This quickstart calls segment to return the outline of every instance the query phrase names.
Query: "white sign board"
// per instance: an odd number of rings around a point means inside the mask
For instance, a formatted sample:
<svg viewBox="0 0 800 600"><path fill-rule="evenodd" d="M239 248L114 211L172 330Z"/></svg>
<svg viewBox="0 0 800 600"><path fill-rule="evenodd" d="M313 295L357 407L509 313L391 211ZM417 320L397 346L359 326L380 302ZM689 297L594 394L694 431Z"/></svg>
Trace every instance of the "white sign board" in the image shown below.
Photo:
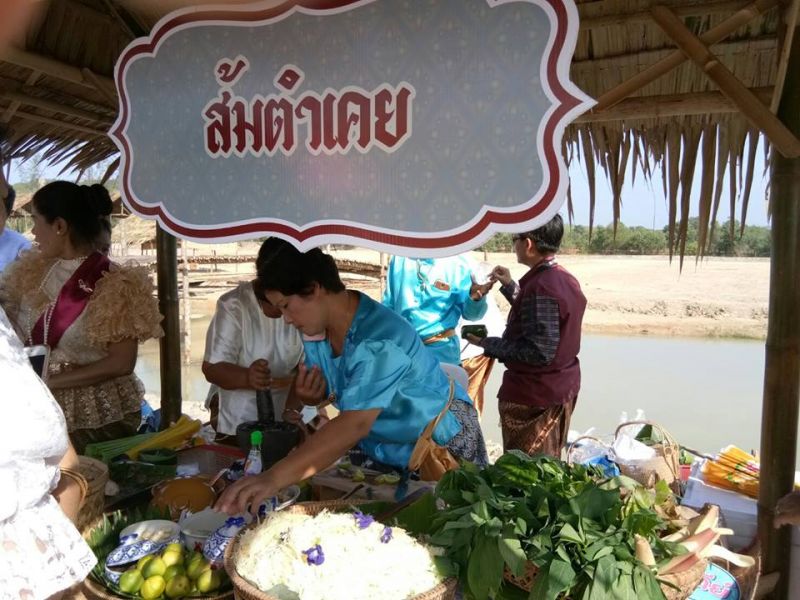
<svg viewBox="0 0 800 600"><path fill-rule="evenodd" d="M571 0L322 0L314 2L195 8L170 14L158 23L149 37L135 40L121 55L115 72L121 101L119 119L110 133L120 148L123 197L135 214L153 218L178 237L210 242L278 234L304 248L330 243L348 243L417 256L446 255L472 248L495 232L529 230L549 219L562 205L568 181L560 150L564 126L593 103L568 80L568 70L577 34L577 11Z"/></svg>

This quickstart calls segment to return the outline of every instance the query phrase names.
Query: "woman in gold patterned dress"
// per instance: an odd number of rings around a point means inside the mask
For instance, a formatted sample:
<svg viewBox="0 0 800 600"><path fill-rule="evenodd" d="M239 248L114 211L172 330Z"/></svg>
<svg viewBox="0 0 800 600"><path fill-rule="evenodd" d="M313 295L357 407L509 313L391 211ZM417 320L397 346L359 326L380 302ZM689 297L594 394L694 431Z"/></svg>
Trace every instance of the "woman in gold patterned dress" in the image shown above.
<svg viewBox="0 0 800 600"><path fill-rule="evenodd" d="M0 287L0 301L25 344L45 344L51 349L48 385L64 412L71 440L78 453L82 453L87 443L134 435L140 422L140 407L144 392L143 385L133 372L136 362L139 342L161 336L160 317L146 268L116 265L94 247L102 228L101 220L111 213L111 198L102 185L82 186L64 181L56 181L41 188L33 197L34 235L39 248L25 254L4 272Z"/></svg>

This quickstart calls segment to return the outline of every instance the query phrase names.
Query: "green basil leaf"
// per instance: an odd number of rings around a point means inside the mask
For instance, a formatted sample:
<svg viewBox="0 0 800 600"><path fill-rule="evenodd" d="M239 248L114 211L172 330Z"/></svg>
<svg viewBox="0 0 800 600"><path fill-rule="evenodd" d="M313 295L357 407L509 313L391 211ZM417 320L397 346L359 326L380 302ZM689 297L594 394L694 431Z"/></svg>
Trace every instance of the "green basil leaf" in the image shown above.
<svg viewBox="0 0 800 600"><path fill-rule="evenodd" d="M467 570L467 581L470 591L476 600L482 600L493 596L499 588L502 581L504 561L498 549L497 540L483 535L476 536L476 541L469 559Z"/></svg>

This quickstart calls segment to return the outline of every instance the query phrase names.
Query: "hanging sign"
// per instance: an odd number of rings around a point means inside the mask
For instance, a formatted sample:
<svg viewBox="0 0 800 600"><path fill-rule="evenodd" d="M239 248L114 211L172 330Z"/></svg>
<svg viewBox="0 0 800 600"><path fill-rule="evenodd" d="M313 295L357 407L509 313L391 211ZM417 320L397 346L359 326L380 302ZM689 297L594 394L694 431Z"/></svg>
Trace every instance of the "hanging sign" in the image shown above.
<svg viewBox="0 0 800 600"><path fill-rule="evenodd" d="M136 40L121 54L115 73L120 99L119 117L110 134L120 148L122 196L133 213L155 219L176 236L209 242L278 234L304 249L327 243L347 243L416 256L446 255L474 247L495 232L530 230L552 217L562 204L568 184L561 154L561 137L566 124L593 104L567 77L578 28L577 10L570 0L310 0L266 4L185 9L168 15L157 24L149 37Z"/></svg>

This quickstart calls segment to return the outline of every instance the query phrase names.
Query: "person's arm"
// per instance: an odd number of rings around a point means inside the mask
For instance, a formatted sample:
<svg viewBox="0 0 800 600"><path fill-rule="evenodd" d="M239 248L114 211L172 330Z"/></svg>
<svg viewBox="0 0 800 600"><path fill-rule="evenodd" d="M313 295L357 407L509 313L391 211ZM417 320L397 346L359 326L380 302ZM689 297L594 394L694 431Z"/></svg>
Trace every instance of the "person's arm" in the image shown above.
<svg viewBox="0 0 800 600"><path fill-rule="evenodd" d="M249 367L243 367L230 362L220 362L214 363L203 361L201 369L207 381L225 390L231 390L250 389L254 390L265 389L270 386L271 375L268 361L264 359L255 360Z"/></svg>
<svg viewBox="0 0 800 600"><path fill-rule="evenodd" d="M130 338L118 342L109 344L107 348L107 356L95 362L67 371L51 375L48 379L47 384L50 389L57 389L97 384L115 378L133 373L136 364L138 349L138 340Z"/></svg>
<svg viewBox="0 0 800 600"><path fill-rule="evenodd" d="M223 493L215 505L215 509L232 514L242 513L250 506L252 510L256 510L261 501L276 494L280 489L308 478L328 467L368 434L382 409L370 409L368 410L343 411L293 452L264 473L242 479L227 488Z"/></svg>
<svg viewBox="0 0 800 600"><path fill-rule="evenodd" d="M64 513L73 523L76 522L83 496L83 492L79 484L71 478L62 476L57 486L52 493ZM63 470L68 470L77 471L79 467L79 462L78 457L71 443L68 442L68 447L66 452L59 464L59 468Z"/></svg>
<svg viewBox="0 0 800 600"><path fill-rule="evenodd" d="M519 312L521 323L522 336L516 340L494 337L484 338L477 343L484 348L484 355L504 361L516 361L536 365L549 365L554 359L560 340L560 312L557 300L549 297L531 295L523 297Z"/></svg>

